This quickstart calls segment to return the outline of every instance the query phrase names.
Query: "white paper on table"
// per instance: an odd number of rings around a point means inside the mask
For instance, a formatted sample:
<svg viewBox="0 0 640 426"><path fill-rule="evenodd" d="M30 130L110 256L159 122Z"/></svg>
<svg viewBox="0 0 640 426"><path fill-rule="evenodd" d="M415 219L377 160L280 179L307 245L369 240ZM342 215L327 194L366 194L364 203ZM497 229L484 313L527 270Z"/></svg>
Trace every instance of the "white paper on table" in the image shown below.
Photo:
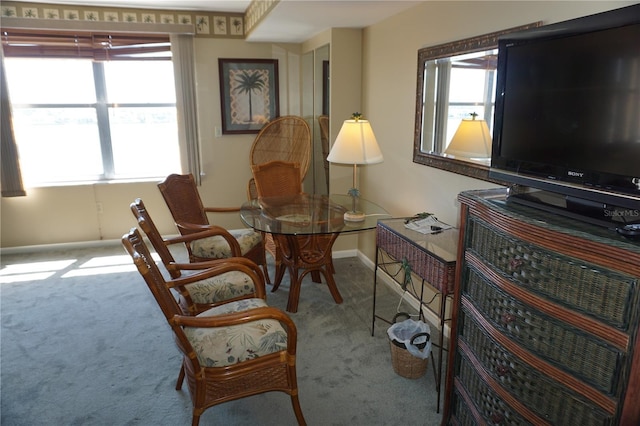
<svg viewBox="0 0 640 426"><path fill-rule="evenodd" d="M429 234L452 228L452 226L439 221L435 216L431 215L425 218L413 221L405 224L406 228L419 232L423 234ZM434 227L435 229L431 228Z"/></svg>

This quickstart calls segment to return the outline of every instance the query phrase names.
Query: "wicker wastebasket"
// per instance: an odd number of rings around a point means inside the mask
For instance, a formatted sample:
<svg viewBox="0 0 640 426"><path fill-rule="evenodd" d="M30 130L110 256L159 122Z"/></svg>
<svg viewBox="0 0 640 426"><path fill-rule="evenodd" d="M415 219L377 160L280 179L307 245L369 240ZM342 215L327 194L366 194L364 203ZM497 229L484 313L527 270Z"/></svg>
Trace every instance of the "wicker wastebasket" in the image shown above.
<svg viewBox="0 0 640 426"><path fill-rule="evenodd" d="M394 333L390 330L389 341L391 353L391 360L394 371L400 376L411 379L416 379L423 376L426 372L430 350L430 335L428 331L428 325L423 323L414 321L413 323L422 326L423 331L416 332L399 339L393 338ZM407 348L407 339L409 344L414 346L422 352L428 344L429 347L423 354L427 356L423 358L413 355Z"/></svg>
<svg viewBox="0 0 640 426"><path fill-rule="evenodd" d="M424 359L419 358L411 354L406 348L405 344L401 343L396 340L390 340L391 357L393 369L399 375L406 378L415 379L422 377L426 371L428 363L428 358Z"/></svg>

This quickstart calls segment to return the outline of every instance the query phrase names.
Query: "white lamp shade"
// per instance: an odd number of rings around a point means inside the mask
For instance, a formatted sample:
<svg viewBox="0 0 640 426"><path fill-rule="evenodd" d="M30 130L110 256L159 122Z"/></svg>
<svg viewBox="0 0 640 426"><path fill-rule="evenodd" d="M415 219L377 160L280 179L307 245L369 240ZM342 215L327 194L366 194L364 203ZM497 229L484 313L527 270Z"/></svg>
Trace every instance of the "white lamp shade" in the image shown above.
<svg viewBox="0 0 640 426"><path fill-rule="evenodd" d="M368 120L345 120L330 152L327 158L328 162L344 164L373 164L383 162L383 157L370 124Z"/></svg>
<svg viewBox="0 0 640 426"><path fill-rule="evenodd" d="M460 124L450 143L445 150L445 153L456 157L477 158L487 158L491 156L491 136L487 124L485 120L463 119Z"/></svg>

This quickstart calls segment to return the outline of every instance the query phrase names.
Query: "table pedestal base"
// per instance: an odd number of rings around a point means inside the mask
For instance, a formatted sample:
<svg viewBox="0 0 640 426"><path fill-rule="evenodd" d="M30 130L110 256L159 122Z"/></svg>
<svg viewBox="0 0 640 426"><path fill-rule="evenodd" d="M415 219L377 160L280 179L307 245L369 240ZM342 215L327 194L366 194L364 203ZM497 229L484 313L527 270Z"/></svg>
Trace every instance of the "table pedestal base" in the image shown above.
<svg viewBox="0 0 640 426"><path fill-rule="evenodd" d="M336 303L340 304L343 300L333 277L334 271L332 260L332 247L339 234L335 233L327 235L283 235L279 234L273 235L277 240L281 256L281 265L277 267L273 292L277 289L285 272L285 268L289 271L290 279L290 291L286 310L293 313L297 312L302 280L307 274L311 273L313 282L321 283L321 275L324 277L330 292Z"/></svg>

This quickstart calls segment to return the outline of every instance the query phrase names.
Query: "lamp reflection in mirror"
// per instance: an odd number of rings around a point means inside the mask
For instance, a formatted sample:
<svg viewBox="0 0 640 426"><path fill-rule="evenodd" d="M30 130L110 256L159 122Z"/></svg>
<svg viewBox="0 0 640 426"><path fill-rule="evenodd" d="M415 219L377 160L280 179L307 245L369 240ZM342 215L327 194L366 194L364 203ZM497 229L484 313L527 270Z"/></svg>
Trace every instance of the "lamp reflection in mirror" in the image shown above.
<svg viewBox="0 0 640 426"><path fill-rule="evenodd" d="M368 120L360 119L361 115L355 112L350 120L345 120L329 154L327 160L332 163L343 164L353 164L353 186L348 193L352 196L353 200L352 209L344 214L344 220L354 222L362 221L365 217L364 213L360 212L356 210L356 198L360 196L356 181L357 171L357 165L372 164L383 162L383 157L371 126Z"/></svg>
<svg viewBox="0 0 640 426"><path fill-rule="evenodd" d="M445 150L445 154L451 155L455 157L461 157L470 159L485 160L491 156L491 149L492 141L490 132L487 124L485 120L476 120L477 114L473 113L471 119L463 119L455 133L451 141Z"/></svg>

